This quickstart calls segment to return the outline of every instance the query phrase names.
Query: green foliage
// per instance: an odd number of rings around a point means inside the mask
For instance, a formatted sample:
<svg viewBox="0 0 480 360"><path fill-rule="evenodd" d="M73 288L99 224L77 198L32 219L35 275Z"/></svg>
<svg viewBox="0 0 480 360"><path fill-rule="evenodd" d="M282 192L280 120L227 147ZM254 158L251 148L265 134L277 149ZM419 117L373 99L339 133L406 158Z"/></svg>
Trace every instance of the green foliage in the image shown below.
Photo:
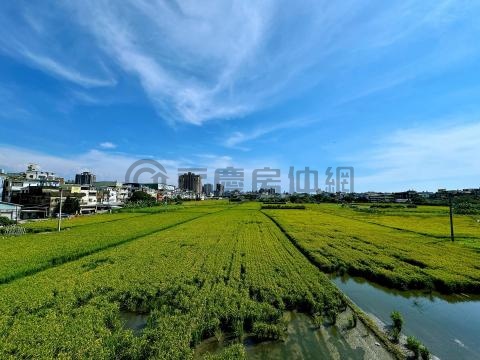
<svg viewBox="0 0 480 360"><path fill-rule="evenodd" d="M138 209L151 207L155 207L160 205L155 198L151 196L145 192L141 191L135 191L130 198L124 205L124 208L129 209Z"/></svg>
<svg viewBox="0 0 480 360"><path fill-rule="evenodd" d="M393 326L396 330L397 328L399 332L402 330L403 322L403 318L399 311L393 311L390 316L391 320L392 320Z"/></svg>
<svg viewBox="0 0 480 360"><path fill-rule="evenodd" d="M411 350L414 354L415 359L419 357L421 347L422 345L420 341L418 340L413 336L408 336L406 345L407 349Z"/></svg>
<svg viewBox="0 0 480 360"><path fill-rule="evenodd" d="M253 325L252 333L255 338L260 341L273 340L280 340L283 336L283 330L277 325L260 322Z"/></svg>
<svg viewBox="0 0 480 360"><path fill-rule="evenodd" d="M392 342L394 343L398 343L400 338L400 334L401 334L399 329L394 327L390 330L389 334Z"/></svg>
<svg viewBox="0 0 480 360"><path fill-rule="evenodd" d="M9 225L2 227L0 230L0 234L2 234L6 236L19 236L24 235L26 234L26 230L23 226L15 225Z"/></svg>
<svg viewBox="0 0 480 360"><path fill-rule="evenodd" d="M62 214L76 214L80 212L80 203L79 199L80 198L67 196L62 205ZM60 210L60 204L56 204L58 205L55 208L54 213L58 214Z"/></svg>
<svg viewBox="0 0 480 360"><path fill-rule="evenodd" d="M154 198L145 192L141 191L135 191L129 200L132 202L143 201L156 201Z"/></svg>
<svg viewBox="0 0 480 360"><path fill-rule="evenodd" d="M480 214L480 206L477 205L469 202L461 202L455 204L453 209L455 214L466 215L473 215Z"/></svg>
<svg viewBox="0 0 480 360"><path fill-rule="evenodd" d="M320 314L315 314L312 319L312 321L314 328L319 329L323 324L324 320L322 315Z"/></svg>
<svg viewBox="0 0 480 360"><path fill-rule="evenodd" d="M13 221L9 219L6 217L0 216L0 226L6 226L15 224L15 221Z"/></svg>
<svg viewBox="0 0 480 360"><path fill-rule="evenodd" d="M96 216L89 216L82 218L80 224L67 231L47 233L31 234L19 236L13 241L5 241L0 243L0 283L4 283L23 276L60 264L80 258L89 254L122 244L195 218L209 212L218 211L218 207L214 208L197 209L191 212L170 212L148 215L127 217L123 214L103 215L97 216L104 222L99 222ZM67 220L63 226L67 227L77 222ZM55 221L47 223L56 225ZM41 222L36 226L42 226Z"/></svg>
<svg viewBox="0 0 480 360"><path fill-rule="evenodd" d="M219 354L215 354L215 355L208 354L202 359L206 360L243 360L247 359L247 358L244 346L240 344L235 344L231 346L230 346L224 350Z"/></svg>
<svg viewBox="0 0 480 360"><path fill-rule="evenodd" d="M338 314L338 312L337 308L331 307L329 307L326 312L326 316L331 325L335 325L337 320Z"/></svg>
<svg viewBox="0 0 480 360"><path fill-rule="evenodd" d="M0 358L56 358L143 359L150 358L173 359L191 359L196 345L205 339L220 333L242 337L244 333L253 333L260 339L281 339L285 327L281 316L286 309L309 309L313 314L339 308L340 295L329 279L305 258L276 226L258 210L260 205L247 203L233 206L188 206L177 211L138 215L99 222L92 216L92 224L84 223L61 233L32 234L17 238L18 242L1 242L0 251L2 277L13 273L17 280L4 283L0 288ZM121 318L123 312L148 315L147 325L139 332L134 332ZM222 359L245 358L243 345L233 345L214 357ZM58 256L64 256L62 265L50 266ZM27 272L32 276L22 277Z"/></svg>
<svg viewBox="0 0 480 360"><path fill-rule="evenodd" d="M423 344L420 348L420 355L422 360L426 360L430 359L430 352Z"/></svg>
<svg viewBox="0 0 480 360"><path fill-rule="evenodd" d="M285 209L304 210L306 207L303 205L296 205L290 204L286 205L276 204L265 204L267 205L262 205L261 209Z"/></svg>
<svg viewBox="0 0 480 360"><path fill-rule="evenodd" d="M445 293L460 292L478 293L480 289L480 271L478 267L480 244L480 223L469 216L456 216L455 221L456 242L451 244L448 208L435 206L421 206L414 208L392 206L387 208L371 209L366 205L358 205L359 209L366 208L375 212L365 212L345 206L326 204L310 204L305 211L295 211L265 210L265 213L276 221L305 255L325 272L340 273L361 276L386 286L399 289L434 289Z"/></svg>
<svg viewBox="0 0 480 360"><path fill-rule="evenodd" d="M77 214L80 210L80 203L78 198L67 197L62 207L62 211L63 213L72 214Z"/></svg>

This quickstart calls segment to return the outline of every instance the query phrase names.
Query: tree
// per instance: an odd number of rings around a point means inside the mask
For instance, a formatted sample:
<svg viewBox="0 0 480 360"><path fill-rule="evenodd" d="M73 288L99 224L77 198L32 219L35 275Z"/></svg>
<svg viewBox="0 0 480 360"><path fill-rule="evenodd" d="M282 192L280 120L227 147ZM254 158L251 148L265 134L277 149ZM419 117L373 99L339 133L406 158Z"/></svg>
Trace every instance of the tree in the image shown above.
<svg viewBox="0 0 480 360"><path fill-rule="evenodd" d="M80 204L79 199L75 197L73 198L68 196L65 201L62 207L62 211L65 213L70 214L75 214L79 212L80 210Z"/></svg>
<svg viewBox="0 0 480 360"><path fill-rule="evenodd" d="M15 221L13 221L5 217L1 216L0 217L0 226L6 226L10 225L15 224Z"/></svg>
<svg viewBox="0 0 480 360"><path fill-rule="evenodd" d="M456 203L454 206L454 211L456 214L465 215L471 215L480 214L480 210L479 207L472 203L468 202L459 202L461 203Z"/></svg>
<svg viewBox="0 0 480 360"><path fill-rule="evenodd" d="M62 213L65 214L77 214L80 210L80 203L78 198L77 197L73 197L67 196L62 205ZM58 214L60 209L59 208L59 204L57 204L54 212Z"/></svg>
<svg viewBox="0 0 480 360"><path fill-rule="evenodd" d="M155 201L155 199L153 197L142 191L135 191L129 200L133 202L142 201Z"/></svg>

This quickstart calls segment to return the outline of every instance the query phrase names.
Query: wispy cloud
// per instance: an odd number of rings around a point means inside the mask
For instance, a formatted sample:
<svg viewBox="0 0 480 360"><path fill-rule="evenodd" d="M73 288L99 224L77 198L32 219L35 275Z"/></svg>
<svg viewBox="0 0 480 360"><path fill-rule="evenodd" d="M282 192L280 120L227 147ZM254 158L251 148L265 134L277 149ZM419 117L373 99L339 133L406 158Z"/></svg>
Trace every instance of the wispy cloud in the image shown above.
<svg viewBox="0 0 480 360"><path fill-rule="evenodd" d="M15 6L11 4L1 3L0 20L2 24L0 31L0 53L6 54L22 61L32 67L38 69L55 77L81 86L86 88L112 86L116 85L116 80L94 53L98 51L91 46L81 34L68 18L68 14L57 10L53 7L42 4L38 6L30 3L23 6ZM72 32L76 34L76 39L72 37Z"/></svg>
<svg viewBox="0 0 480 360"><path fill-rule="evenodd" d="M103 142L99 144L100 147L104 149L114 149L118 146L117 145L111 142Z"/></svg>
<svg viewBox="0 0 480 360"><path fill-rule="evenodd" d="M434 127L427 126L401 130L393 133L374 145L369 152L361 152L358 156L349 158L359 169L371 174L357 179L357 183L364 189L401 190L407 188L426 189L433 190L446 187L454 188L464 186L478 187L480 175L480 141L480 121L465 123L459 123Z"/></svg>
<svg viewBox="0 0 480 360"><path fill-rule="evenodd" d="M56 76L85 87L89 87L112 86L116 84L116 82L113 78L105 79L94 78L83 74L75 69L69 68L48 57L33 53L26 49L20 51L24 58L31 62L34 66L39 68Z"/></svg>
<svg viewBox="0 0 480 360"><path fill-rule="evenodd" d="M21 6L14 10L12 5L2 4L0 49L52 75L86 87L113 86L124 75L135 76L162 119L171 123L179 121L200 125L209 120L238 118L298 95L311 87L320 85L328 90L321 95L327 99L333 93L337 97L330 105L340 104L392 88L416 78L442 69L449 64L478 56L478 51L470 46L479 27L467 16L470 6L450 1L406 1L387 4L380 1L366 4L355 1L336 2L305 0L298 4L279 3L274 1L214 0L204 3L192 2L128 0L120 2L101 0L84 1ZM238 144L254 135L240 132L233 135L230 144ZM407 52L403 50L413 47L418 51ZM463 30L456 30L460 21ZM445 28L451 31L445 37Z"/></svg>
<svg viewBox="0 0 480 360"><path fill-rule="evenodd" d="M236 148L242 150L248 150L248 148L240 145L242 144L265 136L266 135L282 130L291 129L297 129L305 127L310 125L320 120L310 117L308 118L298 118L291 120L262 125L255 128L247 132L234 131L224 142L224 146L232 148Z"/></svg>

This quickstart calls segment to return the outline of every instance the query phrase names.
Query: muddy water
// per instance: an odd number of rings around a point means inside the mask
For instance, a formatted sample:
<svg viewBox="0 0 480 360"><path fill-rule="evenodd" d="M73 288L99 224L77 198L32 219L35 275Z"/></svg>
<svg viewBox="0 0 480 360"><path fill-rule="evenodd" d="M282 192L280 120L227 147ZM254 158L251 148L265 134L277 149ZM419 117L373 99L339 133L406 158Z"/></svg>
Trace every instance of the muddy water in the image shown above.
<svg viewBox="0 0 480 360"><path fill-rule="evenodd" d="M253 339L247 337L243 343L245 347L248 359L279 359L292 360L327 359L390 359L391 357L378 343L375 337L360 323L353 329L347 329L347 324L352 313L348 310L340 315L335 326L325 324L319 330L313 327L311 319L305 314L294 312L289 312L285 314L288 325L287 335L284 341L256 343ZM195 350L195 358L201 358L205 353L216 354L232 343L233 339L227 339L219 342L214 338L203 341Z"/></svg>
<svg viewBox="0 0 480 360"><path fill-rule="evenodd" d="M449 296L411 291L396 291L369 282L360 278L346 277L333 277L333 282L364 311L373 315L386 324L390 324L390 313L394 310L400 311L404 318L403 332L407 335L413 335L422 341L430 350L434 354L441 359L480 359L480 297L463 295Z"/></svg>
<svg viewBox="0 0 480 360"><path fill-rule="evenodd" d="M130 329L135 335L139 336L144 328L147 326L148 315L144 314L140 314L132 312L128 312L122 311L120 314L120 318L122 322L125 329Z"/></svg>

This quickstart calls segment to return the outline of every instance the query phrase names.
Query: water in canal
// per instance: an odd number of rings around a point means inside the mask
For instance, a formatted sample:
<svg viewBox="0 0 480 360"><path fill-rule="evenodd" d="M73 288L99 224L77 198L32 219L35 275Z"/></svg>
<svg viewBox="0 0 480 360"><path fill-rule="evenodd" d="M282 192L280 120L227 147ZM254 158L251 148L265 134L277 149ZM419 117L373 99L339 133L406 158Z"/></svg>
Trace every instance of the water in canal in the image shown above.
<svg viewBox="0 0 480 360"><path fill-rule="evenodd" d="M248 336L243 340L248 360L272 359L279 360L308 360L325 359L338 360L393 359L386 349L381 346L373 335L360 321L355 328L345 328L351 316L351 310L339 314L336 325L325 324L320 328L314 327L310 317L304 314L295 312L286 312L285 319L288 323L288 328L284 341L270 341L257 343L253 338ZM236 341L233 339L224 339L220 341L214 338L210 338L198 345L195 351L195 359L201 359L206 353L217 354Z"/></svg>
<svg viewBox="0 0 480 360"><path fill-rule="evenodd" d="M403 334L412 335L419 339L429 348L432 353L441 359L480 359L480 297L463 295L446 296L438 294L410 291L396 291L374 284L363 279L345 276L333 278L334 283L365 312L373 315L385 323L390 324L390 313L394 310L400 311L404 318Z"/></svg>

